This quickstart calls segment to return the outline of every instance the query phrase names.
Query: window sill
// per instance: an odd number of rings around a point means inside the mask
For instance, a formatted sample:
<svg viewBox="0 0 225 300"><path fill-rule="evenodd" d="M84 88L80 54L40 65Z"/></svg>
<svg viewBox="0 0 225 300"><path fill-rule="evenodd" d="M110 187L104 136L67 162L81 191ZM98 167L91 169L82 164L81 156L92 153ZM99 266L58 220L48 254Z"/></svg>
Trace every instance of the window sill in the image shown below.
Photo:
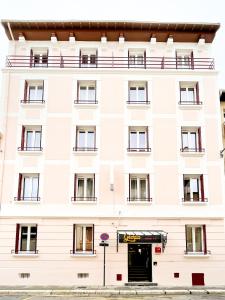
<svg viewBox="0 0 225 300"><path fill-rule="evenodd" d="M75 155L84 156L88 156L89 155L94 156L98 154L98 151L74 151L73 149L73 154Z"/></svg>
<svg viewBox="0 0 225 300"><path fill-rule="evenodd" d="M79 108L83 108L81 109L85 108L83 109L88 108L97 108L98 107L98 103L74 103L74 107Z"/></svg>
<svg viewBox="0 0 225 300"><path fill-rule="evenodd" d="M137 156L135 155L139 156L146 155L150 155L151 153L151 151L127 151L127 154L130 156L134 156L132 155Z"/></svg>
<svg viewBox="0 0 225 300"><path fill-rule="evenodd" d="M26 103L24 102L20 104L22 105L20 106L29 108L34 107L40 107L40 108L45 106L45 102L39 102L41 103L37 102L36 103L28 102Z"/></svg>
<svg viewBox="0 0 225 300"><path fill-rule="evenodd" d="M37 257L40 255L36 253L12 253L12 256L17 257Z"/></svg>
<svg viewBox="0 0 225 300"><path fill-rule="evenodd" d="M211 254L207 253L209 254L197 253L192 253L188 254L184 254L184 257L189 258L207 258L211 256Z"/></svg>
<svg viewBox="0 0 225 300"><path fill-rule="evenodd" d="M183 205L192 206L193 205L194 206L198 206L199 205L200 206L209 204L208 203L208 201L183 201L182 203Z"/></svg>
<svg viewBox="0 0 225 300"><path fill-rule="evenodd" d="M188 157L203 157L205 154L205 152L201 151L203 152L188 152L180 151L181 156Z"/></svg>
<svg viewBox="0 0 225 300"><path fill-rule="evenodd" d="M81 203L81 205L85 204L86 206L86 204L90 205L91 204L92 205L97 204L97 200L95 201L72 201L72 204L75 205L80 205Z"/></svg>
<svg viewBox="0 0 225 300"><path fill-rule="evenodd" d="M130 109L135 108L150 108L150 102L146 103L127 103L127 108L132 108Z"/></svg>
<svg viewBox="0 0 225 300"><path fill-rule="evenodd" d="M33 204L31 205L35 204L34 205L40 204L40 199L39 201L33 200L14 200L14 203L23 205L24 204Z"/></svg>
<svg viewBox="0 0 225 300"><path fill-rule="evenodd" d="M179 104L179 108L183 110L201 110L202 108L202 104L195 105L193 104L188 105L190 104Z"/></svg>
<svg viewBox="0 0 225 300"><path fill-rule="evenodd" d="M18 150L18 153L21 155L35 155L33 156L38 155L40 155L44 152L42 151L38 151L40 150L34 151L20 150Z"/></svg>
<svg viewBox="0 0 225 300"><path fill-rule="evenodd" d="M73 253L75 254L70 254L71 257L96 257L97 256L95 252L94 254L92 253Z"/></svg>

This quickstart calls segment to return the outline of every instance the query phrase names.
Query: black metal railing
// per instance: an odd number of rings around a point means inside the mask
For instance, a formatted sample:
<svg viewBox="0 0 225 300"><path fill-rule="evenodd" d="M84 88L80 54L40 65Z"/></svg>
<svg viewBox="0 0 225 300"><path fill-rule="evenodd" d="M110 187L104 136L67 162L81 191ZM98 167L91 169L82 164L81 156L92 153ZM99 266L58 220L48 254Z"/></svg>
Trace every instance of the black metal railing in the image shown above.
<svg viewBox="0 0 225 300"><path fill-rule="evenodd" d="M43 148L41 147L30 147L24 146L22 147L18 147L18 151L43 151Z"/></svg>
<svg viewBox="0 0 225 300"><path fill-rule="evenodd" d="M91 255L96 254L96 250L84 251L82 251L70 250L70 254L73 255Z"/></svg>
<svg viewBox="0 0 225 300"><path fill-rule="evenodd" d="M75 146L74 148L73 146L73 151L77 151L92 152L96 152L98 149L95 147L83 147Z"/></svg>
<svg viewBox="0 0 225 300"><path fill-rule="evenodd" d="M22 99L20 102L24 104L44 104L45 102L45 100L41 99L33 99L35 100L31 99L33 100L29 99Z"/></svg>
<svg viewBox="0 0 225 300"><path fill-rule="evenodd" d="M136 101L132 100L128 100L127 103L128 104L140 104L144 105L147 104L145 105L150 104L150 101L145 100L141 101L135 100Z"/></svg>
<svg viewBox="0 0 225 300"><path fill-rule="evenodd" d="M92 99L87 100L77 99L75 101L74 99L74 104L98 104L98 101L96 99L90 100Z"/></svg>
<svg viewBox="0 0 225 300"><path fill-rule="evenodd" d="M36 196L38 197L25 197L21 196L19 197L14 197L14 201L19 201L23 202L24 201L28 201L39 202L40 201L40 197Z"/></svg>
<svg viewBox="0 0 225 300"><path fill-rule="evenodd" d="M200 101L182 101L182 100L177 103L180 105L201 105L204 103Z"/></svg>
<svg viewBox="0 0 225 300"><path fill-rule="evenodd" d="M75 196L77 197L71 197L71 201L74 202L95 202L97 201L97 197L93 196L89 197L81 197Z"/></svg>
<svg viewBox="0 0 225 300"><path fill-rule="evenodd" d="M211 255L212 254L211 250L204 251L204 250L200 252L194 252L186 250L184 250L184 254L187 255L197 255L195 256L200 255Z"/></svg>
<svg viewBox="0 0 225 300"><path fill-rule="evenodd" d="M205 149L200 147L191 148L187 147L183 147L185 148L181 148L180 151L183 152L193 152L191 153L200 152L205 152Z"/></svg>
<svg viewBox="0 0 225 300"><path fill-rule="evenodd" d="M11 252L11 254L38 254L39 252L39 250L18 250L12 249Z"/></svg>
<svg viewBox="0 0 225 300"><path fill-rule="evenodd" d="M186 202L197 203L195 202L200 203L204 203L208 202L208 198L197 197L197 196L194 198L186 197L182 198L182 202Z"/></svg>
<svg viewBox="0 0 225 300"><path fill-rule="evenodd" d="M151 148L147 147L142 148L138 148L128 147L127 150L129 152L151 152Z"/></svg>
<svg viewBox="0 0 225 300"><path fill-rule="evenodd" d="M152 198L148 197L143 197L139 198L135 197L128 197L127 200L129 202L152 202Z"/></svg>

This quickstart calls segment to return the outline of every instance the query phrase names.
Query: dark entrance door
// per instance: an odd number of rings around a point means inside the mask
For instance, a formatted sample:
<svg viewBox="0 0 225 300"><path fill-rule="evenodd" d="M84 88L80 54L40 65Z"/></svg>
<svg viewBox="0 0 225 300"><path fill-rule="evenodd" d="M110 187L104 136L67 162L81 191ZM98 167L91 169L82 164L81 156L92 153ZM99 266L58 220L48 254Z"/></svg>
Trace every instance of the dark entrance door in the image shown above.
<svg viewBox="0 0 225 300"><path fill-rule="evenodd" d="M152 281L152 245L150 244L128 244L128 281Z"/></svg>

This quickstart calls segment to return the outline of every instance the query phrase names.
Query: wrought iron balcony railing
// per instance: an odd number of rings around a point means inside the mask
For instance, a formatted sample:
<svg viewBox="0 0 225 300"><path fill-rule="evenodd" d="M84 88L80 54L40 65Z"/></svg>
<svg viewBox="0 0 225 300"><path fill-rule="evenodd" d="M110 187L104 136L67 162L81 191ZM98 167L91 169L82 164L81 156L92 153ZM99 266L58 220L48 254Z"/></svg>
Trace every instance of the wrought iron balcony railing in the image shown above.
<svg viewBox="0 0 225 300"><path fill-rule="evenodd" d="M43 148L41 147L30 147L24 146L22 147L18 147L18 151L43 151Z"/></svg>
<svg viewBox="0 0 225 300"><path fill-rule="evenodd" d="M200 152L205 152L205 149L203 148L197 147L193 148L185 147L183 148L181 148L180 151L185 153L189 153L189 152L193 153Z"/></svg>
<svg viewBox="0 0 225 300"><path fill-rule="evenodd" d="M77 197L71 197L71 201L74 202L95 202L97 201L97 197L91 196L93 197L81 197L75 196Z"/></svg>
<svg viewBox="0 0 225 300"><path fill-rule="evenodd" d="M31 99L33 100L29 99L22 99L20 102L24 104L44 104L45 102L45 100L41 99Z"/></svg>
<svg viewBox="0 0 225 300"><path fill-rule="evenodd" d="M11 254L29 254L27 255L32 254L37 254L40 252L37 250L18 250L12 249L11 252Z"/></svg>
<svg viewBox="0 0 225 300"><path fill-rule="evenodd" d="M210 70L215 69L214 58L195 58L191 59L188 63L182 64L179 61L176 57L146 57L142 63L134 64L130 63L129 57L95 57L95 63L87 62L89 63L81 63L83 62L80 56L48 56L44 62L39 64L34 63L34 58L31 56L9 55L6 59L6 67L21 68L83 68L120 68L143 69L175 69L198 70Z"/></svg>
<svg viewBox="0 0 225 300"><path fill-rule="evenodd" d="M147 147L143 148L138 148L128 147L127 150L129 152L151 152L151 148Z"/></svg>
<svg viewBox="0 0 225 300"><path fill-rule="evenodd" d="M96 99L92 99L88 100L90 99L84 100L80 99L76 99L75 101L74 99L74 104L98 104L98 102Z"/></svg>
<svg viewBox="0 0 225 300"><path fill-rule="evenodd" d="M31 201L36 202L40 201L40 197L36 196L37 197L25 197L21 196L19 197L14 197L14 201L22 201L20 202L27 201Z"/></svg>
<svg viewBox="0 0 225 300"><path fill-rule="evenodd" d="M135 197L128 197L127 200L129 202L141 202L139 203L148 202L152 202L152 198L148 197L143 197L139 198Z"/></svg>
<svg viewBox="0 0 225 300"><path fill-rule="evenodd" d="M197 196L194 198L187 197L183 198L182 197L182 202L188 203L186 202L193 203L206 203L208 202L208 198L197 197Z"/></svg>
<svg viewBox="0 0 225 300"><path fill-rule="evenodd" d="M83 147L75 146L74 148L73 146L73 151L80 151L83 152L81 151L86 152L96 152L97 150L97 148L93 147Z"/></svg>

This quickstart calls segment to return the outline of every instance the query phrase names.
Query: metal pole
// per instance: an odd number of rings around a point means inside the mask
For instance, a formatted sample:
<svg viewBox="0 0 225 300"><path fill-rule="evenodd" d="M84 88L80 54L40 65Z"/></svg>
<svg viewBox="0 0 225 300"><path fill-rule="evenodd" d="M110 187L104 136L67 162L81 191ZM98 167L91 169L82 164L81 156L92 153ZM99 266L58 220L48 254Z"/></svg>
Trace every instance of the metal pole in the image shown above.
<svg viewBox="0 0 225 300"><path fill-rule="evenodd" d="M104 246L104 257L103 262L104 260L103 267L103 286L105 286L105 244Z"/></svg>

